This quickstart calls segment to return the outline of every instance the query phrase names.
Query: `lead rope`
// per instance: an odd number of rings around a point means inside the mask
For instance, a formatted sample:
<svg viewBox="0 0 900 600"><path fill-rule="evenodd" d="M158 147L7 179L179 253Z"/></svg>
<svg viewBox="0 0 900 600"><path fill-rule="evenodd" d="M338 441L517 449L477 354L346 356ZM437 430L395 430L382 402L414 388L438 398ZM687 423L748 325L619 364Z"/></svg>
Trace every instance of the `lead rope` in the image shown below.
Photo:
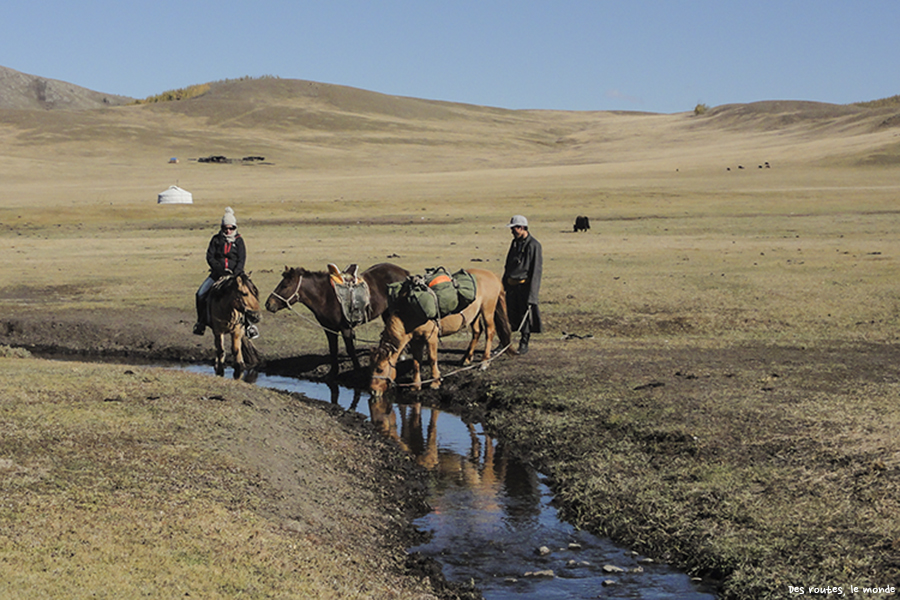
<svg viewBox="0 0 900 600"><path fill-rule="evenodd" d="M426 380L422 380L419 385L440 381L448 377L477 368L482 370L486 370L494 360L500 356L508 350L512 344L512 339L508 344L491 357L476 364L472 364L468 366L457 369L438 378L433 378ZM515 332L520 333L525 324L530 317L531 313L531 307L530 304L522 320L519 327ZM392 382L397 387L412 387L416 385L412 383L400 383Z"/></svg>

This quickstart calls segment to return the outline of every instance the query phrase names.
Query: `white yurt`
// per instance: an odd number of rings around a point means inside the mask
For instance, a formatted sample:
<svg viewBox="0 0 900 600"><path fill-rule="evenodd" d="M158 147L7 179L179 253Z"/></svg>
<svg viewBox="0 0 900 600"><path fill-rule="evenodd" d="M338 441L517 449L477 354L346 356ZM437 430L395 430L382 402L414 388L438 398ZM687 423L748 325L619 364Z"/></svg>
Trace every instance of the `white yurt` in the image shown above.
<svg viewBox="0 0 900 600"><path fill-rule="evenodd" d="M173 185L166 190L158 194L158 204L192 204L193 202L191 193L177 186Z"/></svg>

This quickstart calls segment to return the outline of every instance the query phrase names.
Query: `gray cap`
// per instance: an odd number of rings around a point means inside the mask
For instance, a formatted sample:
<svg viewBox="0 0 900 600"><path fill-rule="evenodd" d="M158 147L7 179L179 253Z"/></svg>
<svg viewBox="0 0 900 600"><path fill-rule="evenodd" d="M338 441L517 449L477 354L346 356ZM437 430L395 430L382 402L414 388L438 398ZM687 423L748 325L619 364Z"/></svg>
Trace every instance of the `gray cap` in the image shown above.
<svg viewBox="0 0 900 600"><path fill-rule="evenodd" d="M527 219L521 215L514 215L511 219L508 225L510 228L518 226L527 227L528 223Z"/></svg>

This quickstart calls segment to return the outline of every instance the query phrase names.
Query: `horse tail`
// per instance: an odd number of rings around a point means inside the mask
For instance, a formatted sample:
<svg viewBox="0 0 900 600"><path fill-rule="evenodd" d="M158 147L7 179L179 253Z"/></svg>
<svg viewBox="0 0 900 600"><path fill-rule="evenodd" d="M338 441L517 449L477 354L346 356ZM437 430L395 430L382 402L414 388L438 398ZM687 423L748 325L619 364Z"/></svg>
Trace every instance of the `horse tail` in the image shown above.
<svg viewBox="0 0 900 600"><path fill-rule="evenodd" d="M261 356L258 350L250 339L245 335L241 340L241 349L244 362L247 367L253 367L258 365L261 360Z"/></svg>
<svg viewBox="0 0 900 600"><path fill-rule="evenodd" d="M501 343L501 348L508 348L508 352L516 355L516 351L511 347L512 343L512 330L507 311L507 307L505 290L501 289L495 309L494 314L494 318L496 330Z"/></svg>

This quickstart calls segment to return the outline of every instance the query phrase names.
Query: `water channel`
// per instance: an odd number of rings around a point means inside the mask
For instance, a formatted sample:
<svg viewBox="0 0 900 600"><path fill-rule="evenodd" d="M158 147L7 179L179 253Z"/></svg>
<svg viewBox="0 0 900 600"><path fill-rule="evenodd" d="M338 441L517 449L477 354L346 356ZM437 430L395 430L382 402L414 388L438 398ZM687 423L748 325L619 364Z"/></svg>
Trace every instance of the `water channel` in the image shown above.
<svg viewBox="0 0 900 600"><path fill-rule="evenodd" d="M555 600L592 598L713 600L715 596L700 583L664 564L654 562L559 520L550 491L540 474L517 460L513 451L487 434L479 424L468 424L453 414L417 405L399 405L373 401L367 393L284 376L259 374L255 384L269 388L300 393L310 398L338 403L347 410L356 410L367 417L433 474L429 500L433 511L416 521L417 527L432 534L429 543L408 550L438 559L448 580L462 582L473 581L487 600L528 599ZM186 368L192 372L213 374L211 366L197 365Z"/></svg>

